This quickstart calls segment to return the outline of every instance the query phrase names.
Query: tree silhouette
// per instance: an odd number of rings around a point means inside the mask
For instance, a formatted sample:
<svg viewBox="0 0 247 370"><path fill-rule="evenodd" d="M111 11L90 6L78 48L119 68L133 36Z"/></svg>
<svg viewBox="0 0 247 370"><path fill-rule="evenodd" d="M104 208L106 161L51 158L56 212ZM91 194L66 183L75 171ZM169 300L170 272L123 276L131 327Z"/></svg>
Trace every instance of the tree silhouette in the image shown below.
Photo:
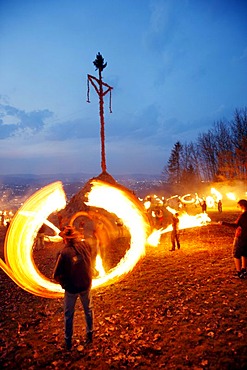
<svg viewBox="0 0 247 370"><path fill-rule="evenodd" d="M234 117L231 121L222 120L214 123L213 127L206 132L199 134L195 143L185 144L178 142L174 145L167 163L164 168L162 173L164 181L177 184L184 181L187 178L191 178L193 182L202 180L207 182L214 181L222 181L235 179L245 181L247 180L247 107L235 110Z"/></svg>
<svg viewBox="0 0 247 370"><path fill-rule="evenodd" d="M104 64L104 59L100 53L99 52L96 56L96 58L93 63L95 65L96 69L96 71L99 70L100 74L103 70L107 65L107 63Z"/></svg>
<svg viewBox="0 0 247 370"><path fill-rule="evenodd" d="M181 179L181 163L183 147L181 143L179 142L180 141L176 142L172 149L171 154L168 161L168 165L169 177L170 182L175 184L179 184Z"/></svg>

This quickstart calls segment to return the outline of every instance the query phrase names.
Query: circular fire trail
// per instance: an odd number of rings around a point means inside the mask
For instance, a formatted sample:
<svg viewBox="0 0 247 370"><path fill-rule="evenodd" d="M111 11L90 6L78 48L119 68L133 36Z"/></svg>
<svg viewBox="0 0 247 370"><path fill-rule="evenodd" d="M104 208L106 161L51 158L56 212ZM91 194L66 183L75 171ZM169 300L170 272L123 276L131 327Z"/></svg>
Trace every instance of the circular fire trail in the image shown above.
<svg viewBox="0 0 247 370"><path fill-rule="evenodd" d="M12 221L6 236L4 250L5 262L0 258L0 266L11 279L23 289L35 295L50 298L58 298L63 296L63 290L60 286L41 274L34 263L33 256L33 243L39 229L44 222L55 231L54 241L59 238L58 234L59 230L51 225L47 219L51 213L61 210L66 206L66 199L64 191L60 182L56 182L41 189L30 197L19 210L14 217ZM131 195L116 187L98 180L91 181L92 188L88 194L88 200L87 205L94 207L103 208L110 213L116 214L123 222L130 232L131 238L131 244L129 249L119 263L105 275L100 274L98 278L93 279L93 288L117 281L122 275L131 271L142 255L145 255L145 247L149 225L143 213L143 209Z"/></svg>
<svg viewBox="0 0 247 370"><path fill-rule="evenodd" d="M147 236L147 231L149 227L144 218L142 208L139 207L137 202L134 202L132 198L122 190L119 189L113 186L107 185L104 182L92 181L93 187L88 196L87 205L106 209L110 213L115 213L123 222L130 232L131 238L131 243L130 248L115 268L111 269L108 274L93 280L93 287L97 287L108 282L116 279L132 270L136 263L137 263L141 256L145 254L145 247Z"/></svg>
<svg viewBox="0 0 247 370"><path fill-rule="evenodd" d="M23 205L15 215L8 230L5 240L4 251L5 263L0 258L0 266L15 283L25 290L36 295L50 298L62 296L63 291L60 285L54 283L39 272L34 263L32 247L36 236L40 228L50 214L65 207L66 203L65 195L61 182L56 182L43 188L31 196Z"/></svg>

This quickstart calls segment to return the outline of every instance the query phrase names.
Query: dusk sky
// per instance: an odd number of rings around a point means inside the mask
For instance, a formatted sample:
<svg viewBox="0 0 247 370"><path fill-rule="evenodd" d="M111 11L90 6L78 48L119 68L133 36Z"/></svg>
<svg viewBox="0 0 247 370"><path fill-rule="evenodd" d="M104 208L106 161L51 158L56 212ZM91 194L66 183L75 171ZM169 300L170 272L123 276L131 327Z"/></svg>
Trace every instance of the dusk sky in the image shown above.
<svg viewBox="0 0 247 370"><path fill-rule="evenodd" d="M100 131L98 97L92 85L90 91L91 104L87 103L87 73L99 77L93 63L98 51L102 54L107 65L103 72L103 80L112 87L112 114L109 113L109 94L105 98L106 169L111 175L140 173L145 174L160 174L169 157L172 147L178 140L183 143L197 140L198 134L208 131L218 120L232 120L235 109L247 107L247 0L241 0L25 0L0 0L0 148L1 174L14 174L101 173L100 144Z"/></svg>

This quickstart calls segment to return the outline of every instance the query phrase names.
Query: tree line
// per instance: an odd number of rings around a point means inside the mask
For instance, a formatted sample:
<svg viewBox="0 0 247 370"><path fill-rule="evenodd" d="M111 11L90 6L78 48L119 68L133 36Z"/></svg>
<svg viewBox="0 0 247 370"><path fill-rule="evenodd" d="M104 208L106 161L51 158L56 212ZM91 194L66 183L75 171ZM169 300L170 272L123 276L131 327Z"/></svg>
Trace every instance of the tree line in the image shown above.
<svg viewBox="0 0 247 370"><path fill-rule="evenodd" d="M235 110L232 121L221 120L213 124L212 128L205 133L199 134L195 142L186 143L176 142L173 147L167 163L164 167L162 174L162 181L173 184L182 184L205 181L206 182L225 181L239 179L237 180L247 181L247 107Z"/></svg>

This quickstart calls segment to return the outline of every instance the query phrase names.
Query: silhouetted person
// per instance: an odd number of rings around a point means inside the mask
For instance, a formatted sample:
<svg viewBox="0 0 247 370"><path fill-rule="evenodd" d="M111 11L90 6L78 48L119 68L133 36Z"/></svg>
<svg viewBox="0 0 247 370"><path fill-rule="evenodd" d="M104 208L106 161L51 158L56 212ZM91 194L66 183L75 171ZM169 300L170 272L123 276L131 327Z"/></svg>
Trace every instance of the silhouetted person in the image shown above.
<svg viewBox="0 0 247 370"><path fill-rule="evenodd" d="M37 248L40 249L44 248L44 244L45 230L45 225L43 224L39 230L37 234L36 243Z"/></svg>
<svg viewBox="0 0 247 370"><path fill-rule="evenodd" d="M179 249L180 249L179 232L179 222L178 213L175 213L172 217L172 228L171 237L172 249L169 251L175 251L176 245L178 250Z"/></svg>
<svg viewBox="0 0 247 370"><path fill-rule="evenodd" d="M207 205L205 200L204 199L202 203L201 204L203 214L204 213L205 213L207 209Z"/></svg>
<svg viewBox="0 0 247 370"><path fill-rule="evenodd" d="M64 298L64 312L65 334L65 343L68 350L70 350L72 346L73 326L73 322L75 306L78 297L80 298L84 311L86 323L86 344L92 343L93 337L93 310L91 294L92 274L91 247L83 238L82 234L78 233L74 227L70 226L66 226L60 234L63 238L65 246L58 256L54 272L54 279L59 282L65 291Z"/></svg>
<svg viewBox="0 0 247 370"><path fill-rule="evenodd" d="M218 212L221 213L222 211L222 202L220 199L218 202Z"/></svg>
<svg viewBox="0 0 247 370"><path fill-rule="evenodd" d="M233 245L233 254L235 266L237 273L238 277L242 279L247 276L247 270L246 272L247 264L247 200L243 199L237 202L238 206L241 210L241 214L235 222L233 223L222 221L218 222L222 225L230 226L236 228L236 230Z"/></svg>
<svg viewBox="0 0 247 370"><path fill-rule="evenodd" d="M163 212L161 208L158 208L155 212L156 226L157 228L161 228L163 224Z"/></svg>

